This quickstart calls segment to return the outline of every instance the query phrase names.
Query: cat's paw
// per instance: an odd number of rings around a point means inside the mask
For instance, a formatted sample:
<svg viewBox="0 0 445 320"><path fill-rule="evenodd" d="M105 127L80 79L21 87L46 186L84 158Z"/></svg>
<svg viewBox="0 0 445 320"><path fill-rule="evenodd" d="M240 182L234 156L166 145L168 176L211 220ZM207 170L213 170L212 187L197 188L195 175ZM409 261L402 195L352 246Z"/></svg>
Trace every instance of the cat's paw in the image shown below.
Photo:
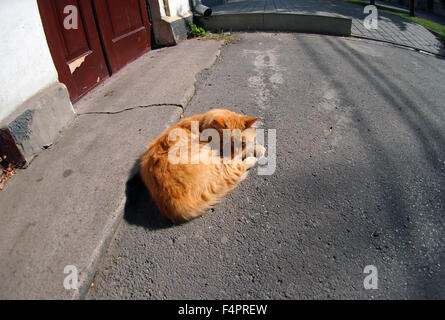
<svg viewBox="0 0 445 320"><path fill-rule="evenodd" d="M266 148L263 146L258 144L256 145L255 146L255 156L258 158L262 157L262 155L263 157L266 151Z"/></svg>
<svg viewBox="0 0 445 320"><path fill-rule="evenodd" d="M257 162L257 158L253 157L246 157L248 158L244 159L244 162L247 168L248 169L254 166Z"/></svg>

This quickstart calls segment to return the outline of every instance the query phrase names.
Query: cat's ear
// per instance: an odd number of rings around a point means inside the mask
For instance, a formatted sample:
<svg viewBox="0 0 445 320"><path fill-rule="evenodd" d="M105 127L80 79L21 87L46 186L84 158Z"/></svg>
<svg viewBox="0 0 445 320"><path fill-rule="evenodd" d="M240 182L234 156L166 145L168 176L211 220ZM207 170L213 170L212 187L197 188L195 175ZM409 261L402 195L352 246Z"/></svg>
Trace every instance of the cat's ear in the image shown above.
<svg viewBox="0 0 445 320"><path fill-rule="evenodd" d="M218 129L224 129L225 127L225 121L223 117L215 117L211 123L213 128Z"/></svg>
<svg viewBox="0 0 445 320"><path fill-rule="evenodd" d="M250 128L258 119L259 118L255 118L247 117L245 119L245 128Z"/></svg>

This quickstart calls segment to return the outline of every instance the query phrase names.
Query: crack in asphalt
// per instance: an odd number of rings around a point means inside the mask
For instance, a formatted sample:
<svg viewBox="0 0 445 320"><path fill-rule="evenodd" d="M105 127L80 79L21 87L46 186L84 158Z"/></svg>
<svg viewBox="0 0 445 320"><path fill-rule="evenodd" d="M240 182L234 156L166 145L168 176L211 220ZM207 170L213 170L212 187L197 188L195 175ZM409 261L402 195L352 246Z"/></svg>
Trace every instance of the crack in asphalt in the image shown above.
<svg viewBox="0 0 445 320"><path fill-rule="evenodd" d="M184 112L185 108L182 104L172 103L157 103L155 104L143 105L131 107L116 111L95 111L80 113L76 114L79 116L86 115L94 115L92 114L98 115L102 114L109 115L119 114L128 111L134 110L140 108L144 109L145 108L155 107L164 106L174 106L182 109L182 115Z"/></svg>

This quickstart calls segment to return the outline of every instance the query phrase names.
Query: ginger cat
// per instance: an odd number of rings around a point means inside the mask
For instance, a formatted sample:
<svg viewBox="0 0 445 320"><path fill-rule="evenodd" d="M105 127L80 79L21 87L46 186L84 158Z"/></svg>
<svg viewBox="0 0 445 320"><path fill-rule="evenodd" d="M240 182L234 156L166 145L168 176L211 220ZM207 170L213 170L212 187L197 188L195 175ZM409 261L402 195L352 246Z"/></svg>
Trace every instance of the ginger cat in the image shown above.
<svg viewBox="0 0 445 320"><path fill-rule="evenodd" d="M203 114L199 114L184 119L166 131L148 145L148 149L141 159L140 174L154 201L162 214L174 222L188 221L201 215L212 206L218 203L222 198L236 187L239 182L246 178L248 169L254 166L256 162L254 155L259 156L263 155L265 150L263 146L253 144L256 136L255 130L252 126L257 119L242 115L223 109L213 109ZM224 132L234 132L230 139L225 139ZM207 133L217 134L208 138ZM242 134L242 142L239 134Z"/></svg>

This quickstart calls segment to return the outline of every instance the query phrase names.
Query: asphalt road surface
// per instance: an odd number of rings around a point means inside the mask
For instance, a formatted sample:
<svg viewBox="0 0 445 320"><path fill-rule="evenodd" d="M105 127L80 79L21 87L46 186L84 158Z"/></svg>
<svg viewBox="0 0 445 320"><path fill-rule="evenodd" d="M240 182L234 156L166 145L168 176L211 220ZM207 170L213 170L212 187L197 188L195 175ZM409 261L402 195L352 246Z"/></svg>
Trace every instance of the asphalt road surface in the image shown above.
<svg viewBox="0 0 445 320"><path fill-rule="evenodd" d="M299 34L250 33L238 34L239 40L224 47L218 60L213 67L201 73L197 85L197 91L186 111L186 116L220 107L261 118L259 127L266 129L266 146L270 149L267 132L276 129L276 169L273 175L263 176L254 168L247 179L219 205L202 217L181 225L172 226L156 212L138 176L130 176L127 185L127 200L124 219L102 264L87 298L92 299L325 299L445 298L444 212L445 204L445 61L413 51L363 40ZM364 289L365 269L370 264L377 269L378 289Z"/></svg>

